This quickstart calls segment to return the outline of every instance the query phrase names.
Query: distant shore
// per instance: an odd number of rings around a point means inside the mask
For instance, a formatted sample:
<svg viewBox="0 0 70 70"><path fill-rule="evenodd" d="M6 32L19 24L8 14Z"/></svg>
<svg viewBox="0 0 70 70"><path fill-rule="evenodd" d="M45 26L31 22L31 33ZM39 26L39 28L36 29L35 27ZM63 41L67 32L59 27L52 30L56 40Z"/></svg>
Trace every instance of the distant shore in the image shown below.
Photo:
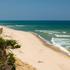
<svg viewBox="0 0 70 70"><path fill-rule="evenodd" d="M54 50L54 49L50 47L53 45L45 44L45 41L37 35L34 35L33 33L21 31L16 30L12 29L2 26L3 28L3 34L5 38L8 38L17 40L17 41L21 46L21 48L20 49L12 50L12 51L16 56L18 58L23 62L27 63L31 65L37 69L38 70L70 70L70 65L69 67L70 63L70 57L69 57L65 55L61 52L58 52L58 50ZM58 64L60 65L57 65Z"/></svg>

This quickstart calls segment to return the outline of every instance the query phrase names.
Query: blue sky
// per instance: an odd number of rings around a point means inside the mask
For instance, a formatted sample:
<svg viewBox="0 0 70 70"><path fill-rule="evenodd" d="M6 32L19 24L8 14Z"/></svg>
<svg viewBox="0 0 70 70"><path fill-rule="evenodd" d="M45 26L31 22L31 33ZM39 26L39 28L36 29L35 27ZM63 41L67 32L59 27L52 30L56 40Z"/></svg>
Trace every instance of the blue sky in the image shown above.
<svg viewBox="0 0 70 70"><path fill-rule="evenodd" d="M0 0L0 20L70 20L70 0Z"/></svg>

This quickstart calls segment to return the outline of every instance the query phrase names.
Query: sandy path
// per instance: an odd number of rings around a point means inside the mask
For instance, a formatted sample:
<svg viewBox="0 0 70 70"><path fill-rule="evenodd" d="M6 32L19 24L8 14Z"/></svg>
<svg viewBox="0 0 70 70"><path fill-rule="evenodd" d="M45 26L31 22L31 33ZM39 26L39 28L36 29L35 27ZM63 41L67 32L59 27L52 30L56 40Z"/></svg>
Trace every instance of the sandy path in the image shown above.
<svg viewBox="0 0 70 70"><path fill-rule="evenodd" d="M70 70L70 57L68 57L65 55L61 53L57 52L52 49L47 47L48 46L43 45L43 44L37 37L32 34L28 32L17 31L15 30L9 29L4 27L4 35L7 35L12 38L16 40L20 43L22 47L20 49L14 50L13 51L13 52L16 56L17 57L20 59L21 59L21 61L25 62L31 65L36 68L38 69L36 70Z"/></svg>

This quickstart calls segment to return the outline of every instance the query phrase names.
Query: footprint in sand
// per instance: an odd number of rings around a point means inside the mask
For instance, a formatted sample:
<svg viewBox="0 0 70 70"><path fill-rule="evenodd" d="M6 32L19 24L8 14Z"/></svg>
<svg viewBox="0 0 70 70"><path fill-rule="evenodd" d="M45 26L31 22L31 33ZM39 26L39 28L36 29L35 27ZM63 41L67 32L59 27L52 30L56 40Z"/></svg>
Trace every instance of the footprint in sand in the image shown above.
<svg viewBox="0 0 70 70"><path fill-rule="evenodd" d="M38 63L42 63L44 62L39 60Z"/></svg>

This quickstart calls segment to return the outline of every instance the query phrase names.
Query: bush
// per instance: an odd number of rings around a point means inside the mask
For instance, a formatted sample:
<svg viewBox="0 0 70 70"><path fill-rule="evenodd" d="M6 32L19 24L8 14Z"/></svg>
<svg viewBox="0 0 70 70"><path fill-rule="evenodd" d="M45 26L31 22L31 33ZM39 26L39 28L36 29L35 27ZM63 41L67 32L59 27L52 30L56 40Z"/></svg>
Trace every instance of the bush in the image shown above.
<svg viewBox="0 0 70 70"><path fill-rule="evenodd" d="M0 28L0 34L2 34L3 30L3 28Z"/></svg>
<svg viewBox="0 0 70 70"><path fill-rule="evenodd" d="M15 63L15 59L12 53L9 53L8 58L8 63L7 61L8 65L13 65Z"/></svg>
<svg viewBox="0 0 70 70"><path fill-rule="evenodd" d="M19 46L15 40L6 40L6 43L8 47L9 45L11 49L20 48L20 44Z"/></svg>
<svg viewBox="0 0 70 70"><path fill-rule="evenodd" d="M6 48L6 41L2 38L0 38L0 49L2 49Z"/></svg>
<svg viewBox="0 0 70 70"><path fill-rule="evenodd" d="M20 48L20 45L17 44L17 42L15 40L5 40L6 39L0 38L0 70L5 70L6 69L6 66L5 65L11 66L12 68L11 70L16 70L16 66L15 66L15 58L14 58L14 55L11 53L8 54L8 56L6 56L7 55L6 50L8 48L9 49L9 46L10 46L10 48L14 48L15 49L15 48ZM6 62L7 62L7 63ZM6 64L5 64L6 63Z"/></svg>
<svg viewBox="0 0 70 70"><path fill-rule="evenodd" d="M13 46L18 43L14 40L6 40L7 45L9 46Z"/></svg>
<svg viewBox="0 0 70 70"><path fill-rule="evenodd" d="M16 67L14 63L11 70L16 70Z"/></svg>
<svg viewBox="0 0 70 70"><path fill-rule="evenodd" d="M16 48L20 48L22 46L18 45L13 46Z"/></svg>

